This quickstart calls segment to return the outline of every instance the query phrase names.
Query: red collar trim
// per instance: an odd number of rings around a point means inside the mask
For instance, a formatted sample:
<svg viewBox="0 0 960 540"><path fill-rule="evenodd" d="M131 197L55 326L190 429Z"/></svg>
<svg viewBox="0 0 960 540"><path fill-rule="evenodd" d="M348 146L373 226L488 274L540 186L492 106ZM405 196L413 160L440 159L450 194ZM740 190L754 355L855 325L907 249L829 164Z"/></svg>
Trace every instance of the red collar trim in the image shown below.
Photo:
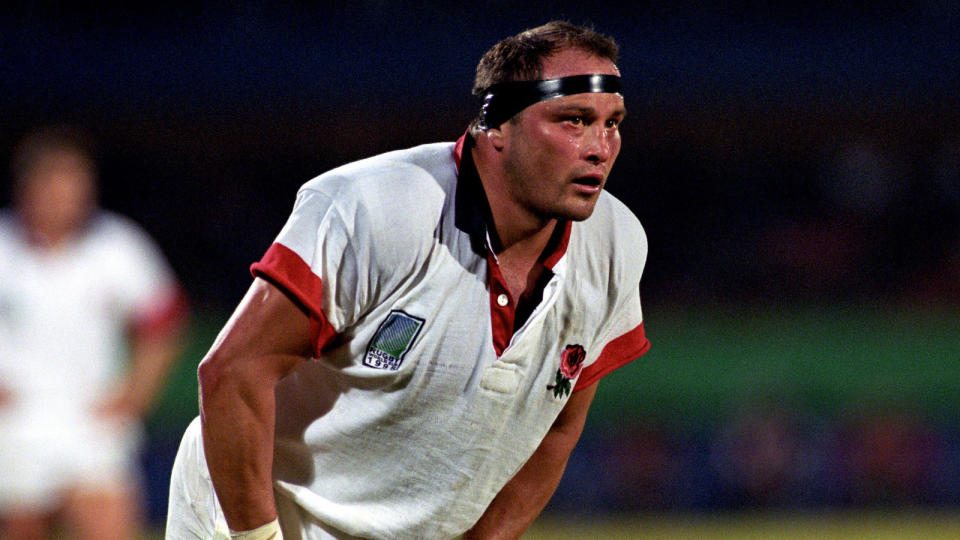
<svg viewBox="0 0 960 540"><path fill-rule="evenodd" d="M561 223L564 228L561 237L557 244L556 249L545 259L543 264L547 268L552 270L557 263L564 255L568 246L572 228L572 221L566 221Z"/></svg>
<svg viewBox="0 0 960 540"><path fill-rule="evenodd" d="M466 131L457 141L454 148L454 157L456 164L458 175L459 173L464 149L467 135Z"/></svg>

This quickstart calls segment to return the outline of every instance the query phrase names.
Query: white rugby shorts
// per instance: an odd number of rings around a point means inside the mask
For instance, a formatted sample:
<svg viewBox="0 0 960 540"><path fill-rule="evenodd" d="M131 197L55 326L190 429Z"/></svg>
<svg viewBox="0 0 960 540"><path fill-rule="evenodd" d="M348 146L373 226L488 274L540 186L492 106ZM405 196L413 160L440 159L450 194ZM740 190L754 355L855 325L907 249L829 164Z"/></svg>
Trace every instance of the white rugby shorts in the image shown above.
<svg viewBox="0 0 960 540"><path fill-rule="evenodd" d="M77 411L49 415L42 411L25 412L15 405L8 409L0 411L0 513L24 509L45 511L57 508L68 491L77 488L115 491L137 486L140 479L137 452L142 436L140 425L134 421L108 421Z"/></svg>

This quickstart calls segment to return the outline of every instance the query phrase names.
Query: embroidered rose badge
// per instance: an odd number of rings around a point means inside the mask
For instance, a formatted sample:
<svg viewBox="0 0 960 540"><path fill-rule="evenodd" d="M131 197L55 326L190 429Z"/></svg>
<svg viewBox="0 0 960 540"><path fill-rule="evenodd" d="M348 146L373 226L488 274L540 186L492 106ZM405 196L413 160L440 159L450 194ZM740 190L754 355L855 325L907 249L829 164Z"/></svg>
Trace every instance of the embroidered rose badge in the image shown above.
<svg viewBox="0 0 960 540"><path fill-rule="evenodd" d="M567 395L571 392L572 386L571 382L579 373L583 365L585 357L585 350L580 344L567 345L561 354L560 368L557 370L555 384L546 386L548 390L552 390L555 398Z"/></svg>

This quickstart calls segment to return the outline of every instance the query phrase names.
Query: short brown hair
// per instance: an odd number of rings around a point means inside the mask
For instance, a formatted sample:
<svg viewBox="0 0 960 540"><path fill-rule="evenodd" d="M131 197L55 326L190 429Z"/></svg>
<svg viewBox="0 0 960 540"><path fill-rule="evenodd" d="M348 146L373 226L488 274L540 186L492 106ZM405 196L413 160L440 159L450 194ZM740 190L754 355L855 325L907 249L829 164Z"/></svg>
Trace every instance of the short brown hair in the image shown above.
<svg viewBox="0 0 960 540"><path fill-rule="evenodd" d="M616 65L618 59L619 47L611 37L599 33L590 28L575 25L565 21L553 21L506 38L497 43L482 56L476 68L473 90L473 94L480 97L492 86L498 83L509 81L537 80L541 78L543 62L547 57L564 50L575 49L609 60ZM478 114L470 124L469 129L472 134L476 135L482 120Z"/></svg>
<svg viewBox="0 0 960 540"><path fill-rule="evenodd" d="M536 80L541 77L543 60L553 54L563 50L572 49L581 50L596 56L608 59L616 65L618 58L618 46L613 39L597 32L590 28L578 26L565 21L552 21L541 26L526 30L516 35L501 40L483 55L477 66L472 94L480 96L491 86L498 83L508 81Z"/></svg>
<svg viewBox="0 0 960 540"><path fill-rule="evenodd" d="M11 171L15 184L22 182L31 174L41 161L51 154L62 152L70 152L83 158L93 171L95 167L95 145L91 136L81 129L70 125L56 125L40 128L24 136L14 149L11 164Z"/></svg>

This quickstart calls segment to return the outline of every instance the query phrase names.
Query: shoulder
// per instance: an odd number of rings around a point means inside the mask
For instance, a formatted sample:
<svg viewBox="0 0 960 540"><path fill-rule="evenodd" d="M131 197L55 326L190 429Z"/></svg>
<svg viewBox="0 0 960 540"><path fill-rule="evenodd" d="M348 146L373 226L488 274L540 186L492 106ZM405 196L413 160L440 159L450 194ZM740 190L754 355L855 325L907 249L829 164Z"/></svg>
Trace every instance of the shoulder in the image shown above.
<svg viewBox="0 0 960 540"><path fill-rule="evenodd" d="M593 242L599 247L606 246L606 251L613 253L627 252L637 256L641 255L645 259L647 248L647 237L644 229L636 215L621 201L611 194L603 191L598 201L592 216L585 221L583 229L587 236L586 240Z"/></svg>
<svg viewBox="0 0 960 540"><path fill-rule="evenodd" d="M646 234L640 222L630 209L615 197L604 192L598 201L593 214L587 220L573 224L568 251L568 264L583 287L595 289L601 295L609 293L608 288L613 284L617 290L633 289L640 280L646 263L648 246Z"/></svg>
<svg viewBox="0 0 960 540"><path fill-rule="evenodd" d="M153 238L137 223L131 218L106 210L101 209L94 215L82 240L86 254L98 257L109 257L115 267L125 263L134 268L142 267L147 264L162 264L163 257Z"/></svg>
<svg viewBox="0 0 960 540"><path fill-rule="evenodd" d="M291 249L309 264L339 264L343 261L352 261L367 271L381 275L380 269L392 270L416 266L433 251L434 240L442 222L447 201L456 183L456 165L454 161L452 143L439 143L380 155L335 168L309 181L300 188L291 214L277 238L278 242ZM336 269L326 267L321 273L328 275Z"/></svg>
<svg viewBox="0 0 960 540"><path fill-rule="evenodd" d="M87 236L104 245L110 245L120 248L134 247L152 243L152 239L139 224L130 218L108 210L100 209L92 218L88 227Z"/></svg>
<svg viewBox="0 0 960 540"><path fill-rule="evenodd" d="M332 211L352 229L365 230L381 235L409 237L413 234L420 236L432 233L440 219L447 197L454 188L456 180L456 165L453 159L453 143L436 143L386 153L338 167L311 180L302 186L298 194L299 204L311 206L310 211L327 213Z"/></svg>
<svg viewBox="0 0 960 540"><path fill-rule="evenodd" d="M325 194L332 199L350 204L395 206L415 202L423 202L424 196L440 196L450 182L455 182L456 172L452 143L436 143L386 153L347 164L331 170L307 182L301 189Z"/></svg>

